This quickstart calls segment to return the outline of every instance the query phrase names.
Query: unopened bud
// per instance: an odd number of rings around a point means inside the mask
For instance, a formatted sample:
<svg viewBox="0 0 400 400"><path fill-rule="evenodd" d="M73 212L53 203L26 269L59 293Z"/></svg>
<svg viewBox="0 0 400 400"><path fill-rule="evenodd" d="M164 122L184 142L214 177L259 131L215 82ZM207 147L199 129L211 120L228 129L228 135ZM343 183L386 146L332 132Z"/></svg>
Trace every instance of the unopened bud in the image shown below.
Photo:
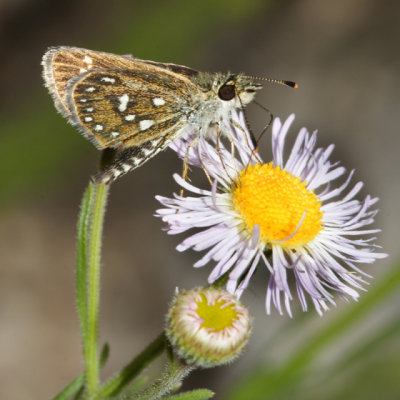
<svg viewBox="0 0 400 400"><path fill-rule="evenodd" d="M247 309L231 294L223 290L210 287L184 291L176 295L168 313L166 333L177 354L188 362L200 367L211 367L227 363L237 357L248 340L251 329L251 319Z"/></svg>

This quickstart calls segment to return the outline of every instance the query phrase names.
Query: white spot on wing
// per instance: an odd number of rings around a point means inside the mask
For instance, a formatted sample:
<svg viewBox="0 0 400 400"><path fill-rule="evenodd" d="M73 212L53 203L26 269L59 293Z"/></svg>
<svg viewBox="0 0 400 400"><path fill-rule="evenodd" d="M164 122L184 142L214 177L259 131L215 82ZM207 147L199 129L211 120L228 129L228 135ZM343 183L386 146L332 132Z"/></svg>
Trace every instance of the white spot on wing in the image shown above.
<svg viewBox="0 0 400 400"><path fill-rule="evenodd" d="M93 118L91 117L86 117L84 118L85 122L89 122L93 120Z"/></svg>
<svg viewBox="0 0 400 400"><path fill-rule="evenodd" d="M116 131L112 132L111 133L111 134L114 138L119 136L119 132L114 132Z"/></svg>
<svg viewBox="0 0 400 400"><path fill-rule="evenodd" d="M96 130L94 131L102 131L103 130L103 126L98 124L97 124L94 129Z"/></svg>
<svg viewBox="0 0 400 400"><path fill-rule="evenodd" d="M125 120L128 121L133 121L135 119L135 115L127 115L126 117L125 115Z"/></svg>
<svg viewBox="0 0 400 400"><path fill-rule="evenodd" d="M92 107L88 107L90 108L86 108L86 112L93 112L94 110L94 108Z"/></svg>
<svg viewBox="0 0 400 400"><path fill-rule="evenodd" d="M140 130L144 131L145 130L149 129L152 125L154 125L155 122L152 120L143 120L139 122Z"/></svg>
<svg viewBox="0 0 400 400"><path fill-rule="evenodd" d="M87 101L87 99L80 99L79 101L82 103L86 103Z"/></svg>
<svg viewBox="0 0 400 400"><path fill-rule="evenodd" d="M165 104L165 100L161 98L154 98L153 100L153 104L156 106L161 106Z"/></svg>
<svg viewBox="0 0 400 400"><path fill-rule="evenodd" d="M84 91L89 92L94 92L96 90L95 87L94 88L93 86L88 88Z"/></svg>
<svg viewBox="0 0 400 400"><path fill-rule="evenodd" d="M82 73L87 71L88 70L84 68L80 68L79 72Z"/></svg>
<svg viewBox="0 0 400 400"><path fill-rule="evenodd" d="M122 169L123 167L124 172L129 172L127 171L131 170L131 166L127 164L122 164Z"/></svg>
<svg viewBox="0 0 400 400"><path fill-rule="evenodd" d="M152 140L151 144L152 148L158 147L157 146L159 143L161 139L155 139L153 140Z"/></svg>
<svg viewBox="0 0 400 400"><path fill-rule="evenodd" d="M120 102L120 105L118 107L119 111L123 112L124 111L126 110L128 102L129 102L129 96L126 94L124 94L118 98Z"/></svg>
<svg viewBox="0 0 400 400"><path fill-rule="evenodd" d="M86 55L83 60L84 62L88 64L92 64L92 58Z"/></svg>
<svg viewBox="0 0 400 400"><path fill-rule="evenodd" d="M112 83L115 83L115 79L114 78L106 77L107 76L103 77L102 76L101 81Z"/></svg>
<svg viewBox="0 0 400 400"><path fill-rule="evenodd" d="M143 149L143 154L147 157L153 153L153 150L145 149Z"/></svg>
<svg viewBox="0 0 400 400"><path fill-rule="evenodd" d="M140 164L140 160L138 158L134 157L132 157L131 160L133 162L134 166L136 166Z"/></svg>

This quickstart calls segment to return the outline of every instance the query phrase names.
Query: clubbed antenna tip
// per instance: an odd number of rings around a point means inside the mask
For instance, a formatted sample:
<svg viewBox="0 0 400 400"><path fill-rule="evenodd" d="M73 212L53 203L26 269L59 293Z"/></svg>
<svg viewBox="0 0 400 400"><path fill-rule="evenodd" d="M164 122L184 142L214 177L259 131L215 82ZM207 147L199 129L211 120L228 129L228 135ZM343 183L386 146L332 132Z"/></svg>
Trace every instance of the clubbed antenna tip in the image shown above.
<svg viewBox="0 0 400 400"><path fill-rule="evenodd" d="M290 81L284 81L284 84L290 87L297 89L299 86L296 82Z"/></svg>

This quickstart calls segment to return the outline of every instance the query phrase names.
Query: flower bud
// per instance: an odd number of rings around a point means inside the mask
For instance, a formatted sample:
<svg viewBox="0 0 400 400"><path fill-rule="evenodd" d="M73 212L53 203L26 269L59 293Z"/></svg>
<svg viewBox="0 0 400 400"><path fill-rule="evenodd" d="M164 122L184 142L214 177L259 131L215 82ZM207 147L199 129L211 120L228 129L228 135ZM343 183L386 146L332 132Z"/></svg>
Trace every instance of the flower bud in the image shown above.
<svg viewBox="0 0 400 400"><path fill-rule="evenodd" d="M176 295L168 313L166 333L177 354L189 363L202 367L210 367L225 364L229 362L239 355L242 349L247 342L251 329L251 319L247 309L231 294L223 290L212 287L184 291Z"/></svg>

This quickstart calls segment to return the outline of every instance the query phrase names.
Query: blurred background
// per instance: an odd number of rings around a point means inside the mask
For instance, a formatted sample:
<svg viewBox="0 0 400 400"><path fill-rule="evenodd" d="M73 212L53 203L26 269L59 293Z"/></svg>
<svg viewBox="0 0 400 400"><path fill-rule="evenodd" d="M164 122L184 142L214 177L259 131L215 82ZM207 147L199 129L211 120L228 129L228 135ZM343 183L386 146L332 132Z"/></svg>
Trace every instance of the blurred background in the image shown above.
<svg viewBox="0 0 400 400"><path fill-rule="evenodd" d="M319 129L319 145L336 144L333 157L349 169L356 168L356 179L366 182L364 193L381 197L376 225L383 230L377 241L391 257L364 269L375 277L357 305L338 300L338 306L321 319L314 310L305 314L295 307L294 317L265 315L264 302L268 274L261 267L242 299L255 317L253 335L246 353L231 366L197 372L187 379L184 388L206 387L217 391L216 399L400 399L400 385L399 244L399 199L400 99L400 2L394 0L284 1L263 0L141 1L71 0L65 3L46 0L1 0L0 5L0 47L3 60L0 64L0 220L0 399L50 399L82 371L81 345L74 301L75 228L81 195L99 160L99 152L57 113L42 83L40 61L48 45L68 45L187 65L197 70L245 72L250 75L295 80L301 85L298 91L267 83L256 99L282 119L296 112L295 128ZM187 289L205 283L211 267L195 270L190 266L200 257L193 252L178 254L174 248L183 237L168 237L162 230L162 222L152 216L158 205L154 198L156 194L170 195L177 189L170 174L181 171L181 163L169 149L113 185L106 217L103 258L100 336L111 345L111 356L103 372L105 377L117 370L161 331L168 304L176 286ZM261 128L267 115L254 104L247 110L254 132ZM265 134L261 152L269 160L269 133ZM149 373L158 374L161 364Z"/></svg>

